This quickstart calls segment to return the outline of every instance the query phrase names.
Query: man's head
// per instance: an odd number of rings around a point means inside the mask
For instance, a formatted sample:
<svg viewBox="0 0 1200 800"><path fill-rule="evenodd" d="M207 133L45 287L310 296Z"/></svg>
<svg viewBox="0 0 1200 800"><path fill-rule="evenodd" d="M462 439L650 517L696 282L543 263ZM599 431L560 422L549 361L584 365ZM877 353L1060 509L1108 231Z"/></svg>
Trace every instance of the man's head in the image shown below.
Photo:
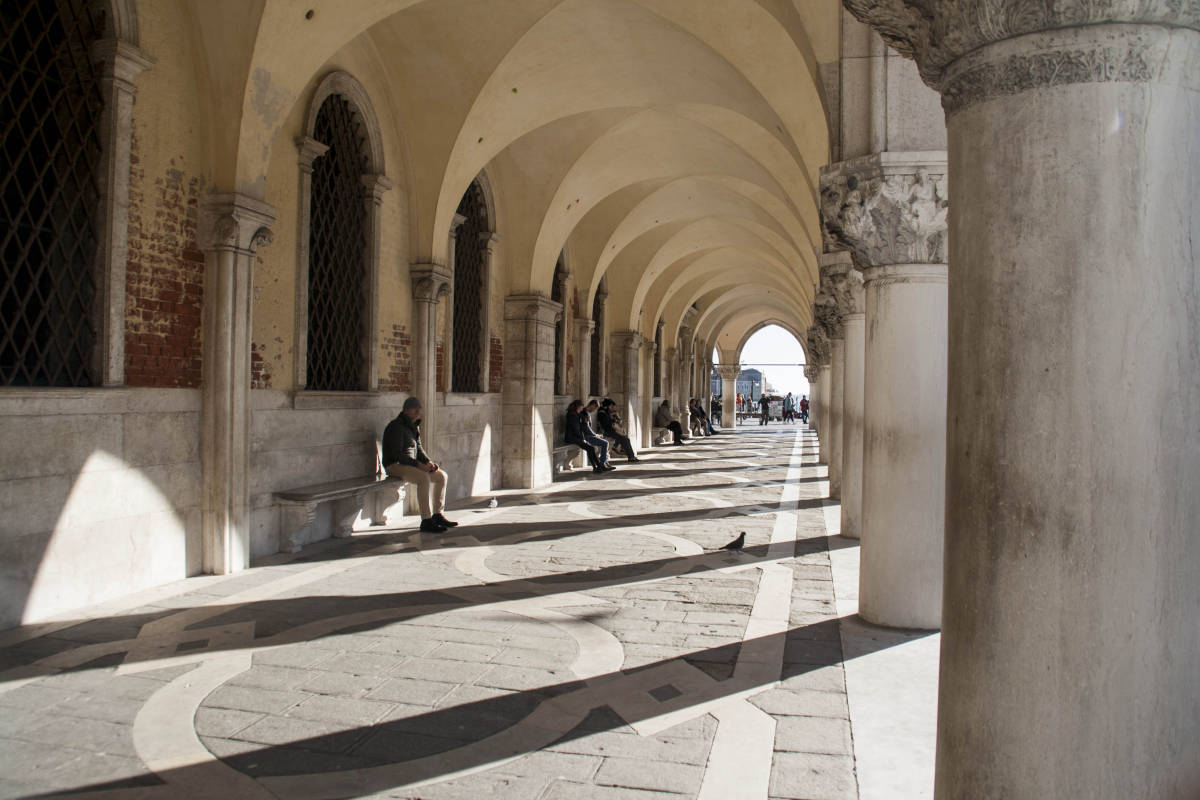
<svg viewBox="0 0 1200 800"><path fill-rule="evenodd" d="M598 407L598 403L596 399L591 399L588 403L586 407L587 411L594 412Z"/></svg>
<svg viewBox="0 0 1200 800"><path fill-rule="evenodd" d="M404 401L402 413L410 419L415 421L420 419L422 414L422 405L419 399L415 397L409 397Z"/></svg>

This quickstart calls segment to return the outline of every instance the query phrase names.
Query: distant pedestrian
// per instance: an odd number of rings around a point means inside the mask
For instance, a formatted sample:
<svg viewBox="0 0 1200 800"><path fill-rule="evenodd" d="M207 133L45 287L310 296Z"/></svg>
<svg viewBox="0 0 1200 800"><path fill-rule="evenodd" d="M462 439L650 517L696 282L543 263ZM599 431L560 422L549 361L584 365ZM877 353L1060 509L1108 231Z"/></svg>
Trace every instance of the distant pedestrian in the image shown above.
<svg viewBox="0 0 1200 800"><path fill-rule="evenodd" d="M760 425L766 426L769 422L770 406L770 401L768 395L762 394L759 399L759 404L761 412Z"/></svg>
<svg viewBox="0 0 1200 800"><path fill-rule="evenodd" d="M794 423L795 407L795 400L790 390L786 395L783 401L783 421L787 423Z"/></svg>
<svg viewBox="0 0 1200 800"><path fill-rule="evenodd" d="M809 419L809 410L810 404L806 395L802 395L799 404L800 414L802 422L807 423Z"/></svg>

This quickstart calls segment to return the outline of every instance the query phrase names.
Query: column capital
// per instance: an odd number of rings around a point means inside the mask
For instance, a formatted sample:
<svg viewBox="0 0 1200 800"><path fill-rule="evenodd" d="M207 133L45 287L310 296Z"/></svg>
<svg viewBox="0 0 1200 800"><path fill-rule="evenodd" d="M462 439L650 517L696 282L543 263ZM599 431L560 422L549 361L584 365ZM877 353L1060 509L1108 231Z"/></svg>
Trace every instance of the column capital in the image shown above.
<svg viewBox="0 0 1200 800"><path fill-rule="evenodd" d="M315 160L321 157L328 151L329 147L310 136L302 136L295 139L295 143L299 152L299 167L303 171L311 174Z"/></svg>
<svg viewBox="0 0 1200 800"><path fill-rule="evenodd" d="M91 59L100 66L102 75L106 78L112 79L117 87L130 93L134 93L136 78L144 71L152 67L157 62L153 57L130 42L119 39L112 38L96 41L91 48Z"/></svg>
<svg viewBox="0 0 1200 800"><path fill-rule="evenodd" d="M807 363L804 367L804 374L810 385L818 382L820 374L820 366L815 363Z"/></svg>
<svg viewBox="0 0 1200 800"><path fill-rule="evenodd" d="M613 341L617 342L619 347L630 350L639 350L643 346L644 340L640 333L633 331L619 331L612 334Z"/></svg>
<svg viewBox="0 0 1200 800"><path fill-rule="evenodd" d="M563 308L562 304L551 300L542 295L532 294L510 295L505 298L504 312L506 320L518 320L531 321L541 325L554 326L561 315Z"/></svg>
<svg viewBox="0 0 1200 800"><path fill-rule="evenodd" d="M385 175L368 173L361 176L361 182L364 188L365 197L371 200L376 204L380 204L383 193L392 188L393 184L391 180Z"/></svg>
<svg viewBox="0 0 1200 800"><path fill-rule="evenodd" d="M574 318L575 335L577 339L590 336L595 331L595 321L587 317L579 316Z"/></svg>
<svg viewBox="0 0 1200 800"><path fill-rule="evenodd" d="M942 151L900 153L878 153L822 167L820 178L820 211L823 237L827 251L849 249L858 268L904 263L946 263L948 198L946 153Z"/></svg>
<svg viewBox="0 0 1200 800"><path fill-rule="evenodd" d="M206 251L238 251L249 254L255 253L259 247L271 244L273 237L270 227L275 221L277 209L264 202L239 193L212 194L205 199L199 219L197 239L200 249Z"/></svg>
<svg viewBox="0 0 1200 800"><path fill-rule="evenodd" d="M845 7L858 19L874 28L892 48L915 60L924 81L941 92L949 114L954 110L951 100L962 87L955 87L947 69L958 59L991 44L1029 34L1108 23L1125 23L1188 28L1200 31L1200 4L1175 0L1002 0L844 0ZM1138 79L1137 53L1119 45L1104 55L1102 48L1071 52L1066 50L1011 62L992 77L997 83L1022 84L1022 88L1070 83Z"/></svg>
<svg viewBox="0 0 1200 800"><path fill-rule="evenodd" d="M723 380L736 380L738 376L741 372L741 368L740 364L723 365L719 364L714 367Z"/></svg>
<svg viewBox="0 0 1200 800"><path fill-rule="evenodd" d="M818 324L812 326L807 330L806 335L808 346L808 355L810 363L821 365L829 363L830 359L829 338L825 328Z"/></svg>
<svg viewBox="0 0 1200 800"><path fill-rule="evenodd" d="M443 265L427 263L410 264L410 276L414 300L437 304L441 298L449 293L452 282L452 275L449 269Z"/></svg>

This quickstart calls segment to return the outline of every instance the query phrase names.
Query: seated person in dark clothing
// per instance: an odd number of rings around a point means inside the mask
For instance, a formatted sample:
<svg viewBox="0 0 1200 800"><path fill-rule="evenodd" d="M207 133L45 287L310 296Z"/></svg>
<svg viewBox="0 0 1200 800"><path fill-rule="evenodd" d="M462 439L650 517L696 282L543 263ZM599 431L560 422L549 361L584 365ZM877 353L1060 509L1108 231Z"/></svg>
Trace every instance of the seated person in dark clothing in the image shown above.
<svg viewBox="0 0 1200 800"><path fill-rule="evenodd" d="M621 447L630 463L636 463L640 461L636 454L628 436L621 432L621 420L613 400L607 398L600 403L597 418L599 426L603 435L613 440Z"/></svg>
<svg viewBox="0 0 1200 800"><path fill-rule="evenodd" d="M595 448L605 470L613 470L617 468L611 464L609 457L610 446L608 440L603 437L591 426L591 415L597 413L599 405L597 399L591 399L580 414L581 427L585 440Z"/></svg>
<svg viewBox="0 0 1200 800"><path fill-rule="evenodd" d="M576 445L584 451L595 473L607 472L607 443L602 440L603 446L603 452L599 453L596 448L588 439L588 434L591 430L589 424L584 428L587 412L583 407L582 401L574 399L568 407L565 420L564 439L566 443Z"/></svg>
<svg viewBox="0 0 1200 800"><path fill-rule="evenodd" d="M671 414L669 401L664 399L656 413L654 423L655 427L667 428L672 433L675 445L683 445L682 428L679 422L674 419Z"/></svg>

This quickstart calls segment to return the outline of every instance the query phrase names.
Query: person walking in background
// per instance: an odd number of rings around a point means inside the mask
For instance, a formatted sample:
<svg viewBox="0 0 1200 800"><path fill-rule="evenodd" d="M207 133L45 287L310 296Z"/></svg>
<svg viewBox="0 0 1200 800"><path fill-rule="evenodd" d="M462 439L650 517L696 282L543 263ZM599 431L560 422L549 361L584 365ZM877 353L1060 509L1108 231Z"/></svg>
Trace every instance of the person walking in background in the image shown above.
<svg viewBox="0 0 1200 800"><path fill-rule="evenodd" d="M760 425L764 426L769 423L770 405L770 401L767 395L765 394L760 395L759 402L761 416L760 419Z"/></svg>
<svg viewBox="0 0 1200 800"><path fill-rule="evenodd" d="M807 423L809 419L809 410L810 404L806 395L803 394L799 402L800 415L802 422Z"/></svg>
<svg viewBox="0 0 1200 800"><path fill-rule="evenodd" d="M416 492L421 516L420 532L440 533L459 524L445 518L443 514L445 500L447 476L437 463L432 462L423 447L420 434L420 422L422 414L422 403L415 397L409 397L404 402L401 413L386 426L382 440L382 463L385 471L389 476L399 478L413 485Z"/></svg>
<svg viewBox="0 0 1200 800"><path fill-rule="evenodd" d="M666 428L672 433L675 446L683 446L682 427L678 421L674 419L671 413L669 401L664 399L661 404L656 413L654 423L655 427Z"/></svg>
<svg viewBox="0 0 1200 800"><path fill-rule="evenodd" d="M786 395L783 401L783 421L787 423L794 423L795 404L795 400L790 390Z"/></svg>

